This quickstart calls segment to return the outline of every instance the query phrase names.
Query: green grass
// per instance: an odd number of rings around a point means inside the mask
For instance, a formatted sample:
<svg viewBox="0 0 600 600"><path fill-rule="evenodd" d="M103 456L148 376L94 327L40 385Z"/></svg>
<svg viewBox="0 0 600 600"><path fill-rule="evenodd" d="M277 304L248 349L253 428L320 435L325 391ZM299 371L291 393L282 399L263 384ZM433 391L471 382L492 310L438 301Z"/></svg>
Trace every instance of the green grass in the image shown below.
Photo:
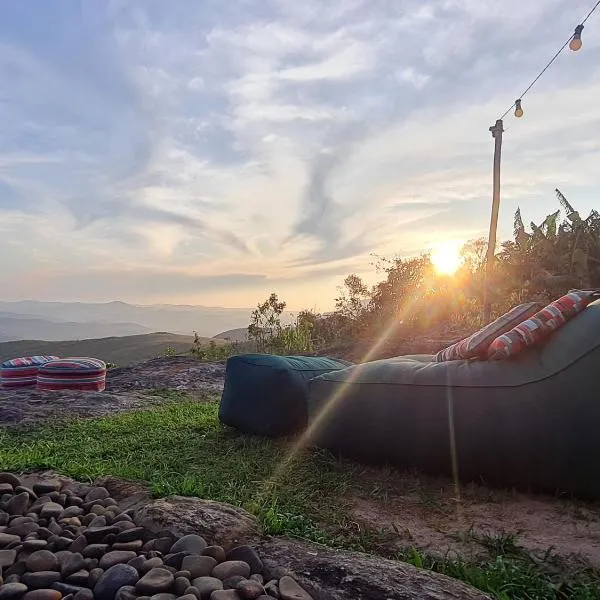
<svg viewBox="0 0 600 600"><path fill-rule="evenodd" d="M515 537L495 536L476 540L488 551L488 558L472 561L454 558L436 559L413 548L392 555L383 533L354 522L350 517L349 497L361 484L361 467L352 463L342 462L321 451L302 451L275 482L273 476L290 445L289 441L257 439L240 435L219 426L216 402L200 403L187 401L185 395L167 392L170 403L149 410L90 420L77 420L38 427L0 429L0 463L3 469L19 471L48 467L79 480L92 480L105 474L146 482L158 497L173 494L196 496L230 503L245 508L257 516L265 533L290 535L337 547L383 554L463 580L501 600L518 599L565 599L584 600L600 598L600 574L587 569L578 570L561 564L550 554L542 561L535 559L519 547Z"/></svg>

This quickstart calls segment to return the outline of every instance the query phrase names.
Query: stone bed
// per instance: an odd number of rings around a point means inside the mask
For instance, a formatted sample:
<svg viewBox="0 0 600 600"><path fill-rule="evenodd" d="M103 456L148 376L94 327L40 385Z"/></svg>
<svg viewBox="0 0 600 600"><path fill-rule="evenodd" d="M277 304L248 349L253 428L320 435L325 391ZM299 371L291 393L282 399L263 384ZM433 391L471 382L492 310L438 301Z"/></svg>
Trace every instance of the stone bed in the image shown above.
<svg viewBox="0 0 600 600"><path fill-rule="evenodd" d="M143 486L106 478L105 485L84 485L53 474L35 474L19 477L9 473L0 473L0 600L354 600L362 598L405 600L486 599L485 595L454 580L400 563L353 553L337 552L313 545L280 538L260 539L256 522L250 514L232 506L191 498L151 499ZM257 542L249 546L248 538Z"/></svg>

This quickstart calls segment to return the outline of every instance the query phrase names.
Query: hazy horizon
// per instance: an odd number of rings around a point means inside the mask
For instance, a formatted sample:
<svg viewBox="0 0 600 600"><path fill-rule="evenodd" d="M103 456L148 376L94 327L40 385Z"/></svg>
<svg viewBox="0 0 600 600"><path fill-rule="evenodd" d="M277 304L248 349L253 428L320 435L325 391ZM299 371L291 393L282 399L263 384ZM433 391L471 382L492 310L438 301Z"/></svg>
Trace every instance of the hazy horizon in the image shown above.
<svg viewBox="0 0 600 600"><path fill-rule="evenodd" d="M429 249L456 247L470 239L488 235L493 144L489 128L526 87L590 9L593 1L408 0L400 6L381 0L309 0L300 4L285 0L235 0L231 3L151 0L109 0L105 2L4 0L0 5L0 81L2 85L0 153L0 287L3 299L193 305L252 309L273 290L293 309L329 310L345 276L354 272L374 283L373 254L410 256ZM511 238L513 213L519 205L526 224L560 208L553 192L557 186L584 216L598 204L600 146L600 12L586 22L580 52L565 51L523 101L524 118L505 118L499 240Z"/></svg>

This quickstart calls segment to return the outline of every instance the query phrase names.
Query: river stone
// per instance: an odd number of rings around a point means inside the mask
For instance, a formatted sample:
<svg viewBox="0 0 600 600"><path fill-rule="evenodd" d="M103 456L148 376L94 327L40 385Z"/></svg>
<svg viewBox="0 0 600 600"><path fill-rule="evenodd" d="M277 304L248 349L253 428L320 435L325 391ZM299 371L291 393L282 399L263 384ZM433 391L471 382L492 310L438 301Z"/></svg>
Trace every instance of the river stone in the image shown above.
<svg viewBox="0 0 600 600"><path fill-rule="evenodd" d="M17 556L17 551L13 549L5 549L0 551L0 573L4 569L10 567L15 563Z"/></svg>
<svg viewBox="0 0 600 600"><path fill-rule="evenodd" d="M120 543L125 542L129 542L138 540L142 540L146 534L146 530L142 527L134 527L132 528L126 529L118 533L117 536L116 541Z"/></svg>
<svg viewBox="0 0 600 600"><path fill-rule="evenodd" d="M1 483L0 481L0 495L8 494L12 495L14 490L14 486L9 483Z"/></svg>
<svg viewBox="0 0 600 600"><path fill-rule="evenodd" d="M86 588L82 588L73 598L73 600L94 600L94 594L92 590Z"/></svg>
<svg viewBox="0 0 600 600"><path fill-rule="evenodd" d="M108 498L111 495L105 487L94 487L86 494L85 499L86 503L101 500Z"/></svg>
<svg viewBox="0 0 600 600"><path fill-rule="evenodd" d="M274 598L279 599L280 597L279 587L278 584L278 580L275 579L270 581L264 586L265 588L266 594Z"/></svg>
<svg viewBox="0 0 600 600"><path fill-rule="evenodd" d="M6 472L0 472L0 483L5 483L9 484L14 488L18 488L21 484L20 480L13 474Z"/></svg>
<svg viewBox="0 0 600 600"><path fill-rule="evenodd" d="M159 594L152 595L150 600L177 600L177 596L175 594L167 593L159 593Z"/></svg>
<svg viewBox="0 0 600 600"><path fill-rule="evenodd" d="M284 576L279 581L279 592L282 600L313 600L311 595L307 592L290 576Z"/></svg>
<svg viewBox="0 0 600 600"><path fill-rule="evenodd" d="M196 587L192 586L191 586L185 590L184 596L190 596L190 595L194 597L198 600L201 600L201 596L200 592Z"/></svg>
<svg viewBox="0 0 600 600"><path fill-rule="evenodd" d="M227 590L217 590L212 593L209 600L241 600L241 598L237 592L237 591L233 589Z"/></svg>
<svg viewBox="0 0 600 600"><path fill-rule="evenodd" d="M80 507L76 506L69 506L63 510L63 512L59 515L59 519L62 519L74 517L78 517L84 514L84 510Z"/></svg>
<svg viewBox="0 0 600 600"><path fill-rule="evenodd" d="M174 583L174 577L172 573L166 569L158 567L152 569L141 578L136 584L136 588L140 593L149 595L151 596L158 593L169 590Z"/></svg>
<svg viewBox="0 0 600 600"><path fill-rule="evenodd" d="M88 570L82 569L74 573L73 573L66 577L66 581L71 584L83 587L89 585L90 574Z"/></svg>
<svg viewBox="0 0 600 600"><path fill-rule="evenodd" d="M40 511L40 517L49 519L50 518L57 518L61 514L64 509L61 505L55 502L48 502L43 504Z"/></svg>
<svg viewBox="0 0 600 600"><path fill-rule="evenodd" d="M108 551L109 547L107 544L91 544L84 547L81 553L85 558L99 558L105 554ZM73 545L77 540L70 546L73 547Z"/></svg>
<svg viewBox="0 0 600 600"><path fill-rule="evenodd" d="M247 562L237 561L226 561L215 566L212 572L212 576L222 580L227 579L236 575L239 575L245 578L249 577L250 573L250 567Z"/></svg>
<svg viewBox="0 0 600 600"><path fill-rule="evenodd" d="M263 575L258 573L255 573L250 576L250 579L258 582L262 585L264 585L264 579Z"/></svg>
<svg viewBox="0 0 600 600"><path fill-rule="evenodd" d="M38 497L36 493L29 487L21 485L15 487L15 492L18 493L27 492L30 497L31 500L36 501Z"/></svg>
<svg viewBox="0 0 600 600"><path fill-rule="evenodd" d="M52 589L55 589L61 592L65 596L72 594L73 596L83 589L85 589L81 586L78 586L71 584L61 582L57 582L52 585Z"/></svg>
<svg viewBox="0 0 600 600"><path fill-rule="evenodd" d="M30 591L23 596L23 600L61 600L62 594L56 590L50 589L40 589L36 590Z"/></svg>
<svg viewBox="0 0 600 600"><path fill-rule="evenodd" d="M122 586L131 586L137 583L139 576L136 570L131 566L123 564L118 564L113 566L103 573L94 587L94 595L96 600L113 600L116 593Z"/></svg>
<svg viewBox="0 0 600 600"><path fill-rule="evenodd" d="M179 600L196 600L197 596L196 595L192 593L188 593L188 594L181 595L178 599Z"/></svg>
<svg viewBox="0 0 600 600"><path fill-rule="evenodd" d="M89 577L88 586L93 589L105 572L101 569L97 567L89 569Z"/></svg>
<svg viewBox="0 0 600 600"><path fill-rule="evenodd" d="M89 522L87 526L91 528L95 528L106 527L107 525L107 521L105 516L101 515L97 515Z"/></svg>
<svg viewBox="0 0 600 600"><path fill-rule="evenodd" d="M53 480L45 480L34 483L33 487L33 491L39 496L49 494L53 492L57 492L60 490L61 484L59 481Z"/></svg>
<svg viewBox="0 0 600 600"><path fill-rule="evenodd" d="M242 582L247 581L247 579L240 575L234 575L234 576L227 578L223 580L223 588L226 590L233 589L237 589L238 585Z"/></svg>
<svg viewBox="0 0 600 600"><path fill-rule="evenodd" d="M142 572L146 573L155 568L161 567L163 566L163 562L161 558L157 557L153 557L153 558L148 559L143 565L141 569Z"/></svg>
<svg viewBox="0 0 600 600"><path fill-rule="evenodd" d="M83 555L79 553L71 553L61 560L61 573L63 577L67 577L72 574L85 568L86 564Z"/></svg>
<svg viewBox="0 0 600 600"><path fill-rule="evenodd" d="M54 583L58 582L61 578L60 573L53 571L40 571L38 572L27 572L22 575L22 582L27 585L31 589L40 589L51 588Z"/></svg>
<svg viewBox="0 0 600 600"><path fill-rule="evenodd" d="M47 527L50 532L54 535L60 536L62 533L62 527L58 524L54 518L51 518L49 522Z"/></svg>
<svg viewBox="0 0 600 600"><path fill-rule="evenodd" d="M175 592L179 596L184 595L187 588L191 586L191 583L189 579L185 577L175 577L175 580L173 588Z"/></svg>
<svg viewBox="0 0 600 600"><path fill-rule="evenodd" d="M202 600L207 600L214 591L223 589L223 582L219 579L210 576L208 577L200 577L193 580L193 587L199 591Z"/></svg>
<svg viewBox="0 0 600 600"><path fill-rule="evenodd" d="M16 535L22 538L24 538L32 533L37 532L40 527L37 523L30 521L15 524L11 522L9 527L6 529L5 533Z"/></svg>
<svg viewBox="0 0 600 600"><path fill-rule="evenodd" d="M256 600L260 596L265 594L265 590L263 585L257 581L251 580L244 580L238 584L236 589L241 596L246 600Z"/></svg>
<svg viewBox="0 0 600 600"><path fill-rule="evenodd" d="M263 564L256 551L248 545L243 545L232 549L227 555L227 561L242 561L247 563L250 567L252 573L260 573L263 568Z"/></svg>
<svg viewBox="0 0 600 600"><path fill-rule="evenodd" d="M25 594L28 590L27 586L22 583L5 583L4 585L0 585L0 600L16 600Z"/></svg>
<svg viewBox="0 0 600 600"><path fill-rule="evenodd" d="M118 533L118 528L111 526L102 526L104 527L90 528L85 530L84 534L86 538L90 544L101 542L106 536L110 534L114 534Z"/></svg>
<svg viewBox="0 0 600 600"><path fill-rule="evenodd" d="M181 564L181 569L189 571L192 579L205 576L209 576L214 568L217 564L217 562L212 556L203 556L194 554L194 555L185 556Z"/></svg>
<svg viewBox="0 0 600 600"><path fill-rule="evenodd" d="M23 492L13 496L8 502L6 506L6 511L13 515L22 515L26 513L29 505L30 500L30 496L25 492Z"/></svg>
<svg viewBox="0 0 600 600"><path fill-rule="evenodd" d="M32 553L26 560L26 564L27 570L31 572L48 571L60 571L60 562L57 556L53 553L47 550L40 550Z"/></svg>
<svg viewBox="0 0 600 600"><path fill-rule="evenodd" d="M187 551L180 551L180 552L168 554L163 559L164 564L167 566L172 567L176 569L176 571L180 569L182 564L183 559L191 553Z"/></svg>
<svg viewBox="0 0 600 600"><path fill-rule="evenodd" d="M129 551L124 551L117 550L109 552L100 558L99 567L105 570L117 564L122 563L126 563L137 556L135 552Z"/></svg>
<svg viewBox="0 0 600 600"><path fill-rule="evenodd" d="M21 541L19 537L19 536L14 535L5 533L4 532L0 532L0 548L2 548L14 543L17 542L17 543Z"/></svg>
<svg viewBox="0 0 600 600"><path fill-rule="evenodd" d="M184 551L196 554L201 553L207 546L205 539L198 535L193 534L189 534L183 536L173 544L169 552L173 554Z"/></svg>
<svg viewBox="0 0 600 600"><path fill-rule="evenodd" d="M115 596L115 600L133 600L137 597L136 590L135 586L122 586L117 592Z"/></svg>
<svg viewBox="0 0 600 600"><path fill-rule="evenodd" d="M40 550L45 549L48 544L47 540L35 539L27 539L29 540L24 540L23 545L25 551L34 552Z"/></svg>
<svg viewBox="0 0 600 600"><path fill-rule="evenodd" d="M127 564L134 567L138 572L141 572L141 570L145 562L146 562L146 558L143 556L136 556L136 557L129 560Z"/></svg>
<svg viewBox="0 0 600 600"><path fill-rule="evenodd" d="M8 525L10 519L10 515L4 511L0 509L0 527L2 527Z"/></svg>
<svg viewBox="0 0 600 600"><path fill-rule="evenodd" d="M113 550L134 551L138 551L142 549L143 544L142 540L135 540L130 542L115 542L112 546Z"/></svg>

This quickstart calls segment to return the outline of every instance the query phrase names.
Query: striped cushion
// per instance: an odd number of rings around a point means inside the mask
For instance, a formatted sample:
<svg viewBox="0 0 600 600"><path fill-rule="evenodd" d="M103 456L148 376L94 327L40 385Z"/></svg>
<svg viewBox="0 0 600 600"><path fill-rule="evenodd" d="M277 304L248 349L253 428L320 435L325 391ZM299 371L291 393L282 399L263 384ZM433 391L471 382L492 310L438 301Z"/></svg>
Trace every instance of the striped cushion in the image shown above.
<svg viewBox="0 0 600 600"><path fill-rule="evenodd" d="M39 369L37 379L37 388L41 390L65 390L63 389L86 391L101 391L105 390L106 372L106 364L99 359L83 357L71 357L48 362Z"/></svg>
<svg viewBox="0 0 600 600"><path fill-rule="evenodd" d="M481 356L485 356L491 343L500 335L509 331L517 325L535 314L539 308L539 304L535 302L531 302L516 306L506 313L491 323L490 323L470 336L442 350L435 355L434 361L441 362L456 360L465 360Z"/></svg>
<svg viewBox="0 0 600 600"><path fill-rule="evenodd" d="M0 388L6 389L11 388L11 389L24 387L35 386L37 381L37 376L40 366L52 360L58 360L57 356L31 356L11 359L4 362L0 365Z"/></svg>
<svg viewBox="0 0 600 600"><path fill-rule="evenodd" d="M573 290L539 311L533 316L497 338L491 343L488 349L488 360L499 360L508 358L517 354L527 347L540 343L549 335L585 309L589 303L596 299L599 295L598 291Z"/></svg>

